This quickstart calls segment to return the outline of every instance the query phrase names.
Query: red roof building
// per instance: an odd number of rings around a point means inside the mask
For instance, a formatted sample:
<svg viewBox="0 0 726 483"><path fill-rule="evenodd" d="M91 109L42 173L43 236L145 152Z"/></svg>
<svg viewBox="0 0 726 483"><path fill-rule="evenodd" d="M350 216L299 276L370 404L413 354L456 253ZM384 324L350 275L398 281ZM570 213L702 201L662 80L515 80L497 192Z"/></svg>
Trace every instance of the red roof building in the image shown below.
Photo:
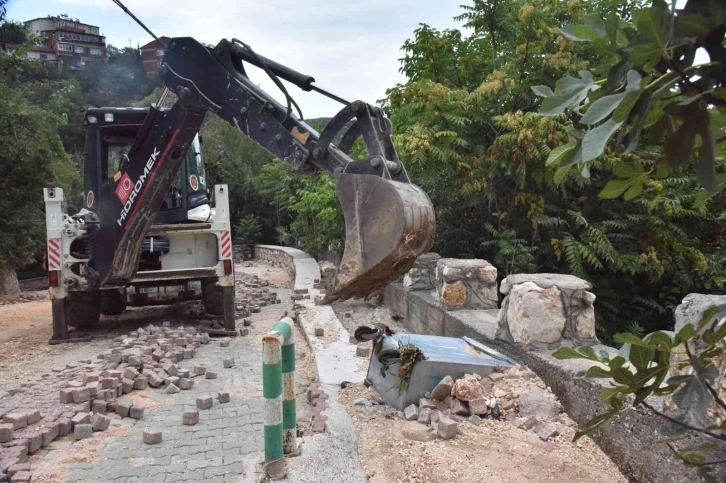
<svg viewBox="0 0 726 483"><path fill-rule="evenodd" d="M39 60L43 62L56 64L60 67L67 65L72 69L81 69L89 59L106 59L107 53L105 37L100 34L99 27L83 23L76 19L70 18L66 15L37 18L23 23L33 34L43 37L43 44L37 46L27 54L29 58Z"/></svg>
<svg viewBox="0 0 726 483"><path fill-rule="evenodd" d="M147 75L150 75L156 73L166 51L166 47L163 45L168 45L171 38L163 36L158 39L162 42L155 40L140 47L141 56L143 65L143 68Z"/></svg>

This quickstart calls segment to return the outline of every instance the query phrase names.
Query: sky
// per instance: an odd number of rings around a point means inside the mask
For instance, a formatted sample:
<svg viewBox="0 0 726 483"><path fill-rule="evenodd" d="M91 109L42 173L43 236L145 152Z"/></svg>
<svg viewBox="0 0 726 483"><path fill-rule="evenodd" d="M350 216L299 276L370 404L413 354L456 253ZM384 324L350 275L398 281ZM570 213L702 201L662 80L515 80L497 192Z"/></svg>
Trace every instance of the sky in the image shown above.
<svg viewBox="0 0 726 483"><path fill-rule="evenodd" d="M459 27L452 17L462 12L459 7L465 0L126 0L124 4L158 36L191 36L203 43L215 44L223 38L237 38L249 44L258 53L315 78L316 85L350 101L358 99L371 103L384 98L386 89L406 80L398 71L403 53L400 48L421 22L440 29ZM153 39L110 0L10 0L7 10L9 19L21 21L52 15L66 14L84 23L99 26L108 44L118 47L143 45ZM301 107L306 118L331 117L343 106L315 93L307 93L289 84L287 89ZM275 98L282 101L283 97L262 70L253 67L247 70L249 77Z"/></svg>

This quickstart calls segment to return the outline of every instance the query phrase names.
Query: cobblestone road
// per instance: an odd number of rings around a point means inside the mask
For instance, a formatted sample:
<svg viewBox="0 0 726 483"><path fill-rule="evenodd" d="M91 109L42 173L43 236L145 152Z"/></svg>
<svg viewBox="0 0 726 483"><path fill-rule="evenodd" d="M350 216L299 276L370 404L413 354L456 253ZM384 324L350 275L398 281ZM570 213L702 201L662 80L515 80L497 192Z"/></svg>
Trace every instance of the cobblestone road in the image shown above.
<svg viewBox="0 0 726 483"><path fill-rule="evenodd" d="M290 289L269 289L278 293L282 303L262 308L262 312L252 315L253 326L250 336L234 338L228 347L221 347L215 340L197 349L194 359L182 364L185 369L201 364L218 374L216 380L196 376L194 388L169 396L162 390L148 390L147 408L143 419L138 421L128 419L116 420L114 424L130 425L130 431L123 436L107 438L99 449L99 462L74 464L68 482L103 481L122 483L197 481L214 482L240 482L255 471L255 461L262 448L263 407L261 373L261 337L287 310L291 314ZM200 410L200 422L194 426L182 426L182 415L185 410L196 409L197 396L214 396L214 406L208 410ZM163 442L152 446L142 443L142 433L146 429L163 431ZM220 404L216 398L219 391L231 393L231 403ZM235 359L235 368L224 370L222 360L231 357Z"/></svg>

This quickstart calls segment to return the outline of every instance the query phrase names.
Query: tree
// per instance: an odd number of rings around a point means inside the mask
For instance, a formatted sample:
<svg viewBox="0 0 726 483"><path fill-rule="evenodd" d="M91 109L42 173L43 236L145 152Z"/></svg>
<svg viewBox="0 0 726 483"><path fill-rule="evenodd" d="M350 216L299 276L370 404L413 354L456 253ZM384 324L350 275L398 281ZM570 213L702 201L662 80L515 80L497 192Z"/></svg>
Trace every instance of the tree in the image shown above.
<svg viewBox="0 0 726 483"><path fill-rule="evenodd" d="M556 359L583 359L599 363L580 373L579 377L608 379L612 384L601 389L601 400L610 406L610 410L591 419L575 434L574 441L594 431L614 417L632 407L642 406L663 420L661 431L664 441L679 459L690 465L709 466L726 462L722 456L712 460L709 451L726 449L726 402L720 382L723 377L719 372L719 366L723 367L726 332L726 306L713 306L704 313L699 325L687 324L676 333L663 331L654 332L641 338L631 334L618 335L614 340L623 345L617 356L611 358L605 350L598 354L588 345L577 349L563 347L554 352ZM673 403L676 411L672 414L656 408L647 399L652 396L665 396Z"/></svg>

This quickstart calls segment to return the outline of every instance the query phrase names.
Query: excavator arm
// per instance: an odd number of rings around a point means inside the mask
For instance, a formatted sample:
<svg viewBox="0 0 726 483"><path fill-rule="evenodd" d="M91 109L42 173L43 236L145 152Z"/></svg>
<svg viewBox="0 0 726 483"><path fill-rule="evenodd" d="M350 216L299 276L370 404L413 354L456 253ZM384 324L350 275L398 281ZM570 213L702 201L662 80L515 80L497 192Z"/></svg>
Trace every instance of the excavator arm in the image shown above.
<svg viewBox="0 0 726 483"><path fill-rule="evenodd" d="M327 173L336 177L338 195L345 216L346 244L339 271L327 290L327 301L363 296L386 285L409 269L418 255L429 250L434 241L435 223L433 208L425 193L410 182L404 167L398 158L390 135L391 125L380 109L360 101L349 103L319 133L291 112L294 102L280 82L280 77L306 91L314 90L344 102L314 85L314 79L259 55L243 42L222 40L216 47L206 46L191 38L172 38L159 70L163 83L179 98L170 110L151 109L118 172L107 189L115 191L114 203L107 204L108 213L99 213L102 222L92 242L93 254L89 269L99 288L120 287L129 282L136 272L143 243L155 215L208 111L213 112L287 164L308 174ZM264 69L286 95L287 106L282 105L253 83L246 75L245 62ZM353 160L347 154L358 137L363 139L368 155L364 160Z"/></svg>

